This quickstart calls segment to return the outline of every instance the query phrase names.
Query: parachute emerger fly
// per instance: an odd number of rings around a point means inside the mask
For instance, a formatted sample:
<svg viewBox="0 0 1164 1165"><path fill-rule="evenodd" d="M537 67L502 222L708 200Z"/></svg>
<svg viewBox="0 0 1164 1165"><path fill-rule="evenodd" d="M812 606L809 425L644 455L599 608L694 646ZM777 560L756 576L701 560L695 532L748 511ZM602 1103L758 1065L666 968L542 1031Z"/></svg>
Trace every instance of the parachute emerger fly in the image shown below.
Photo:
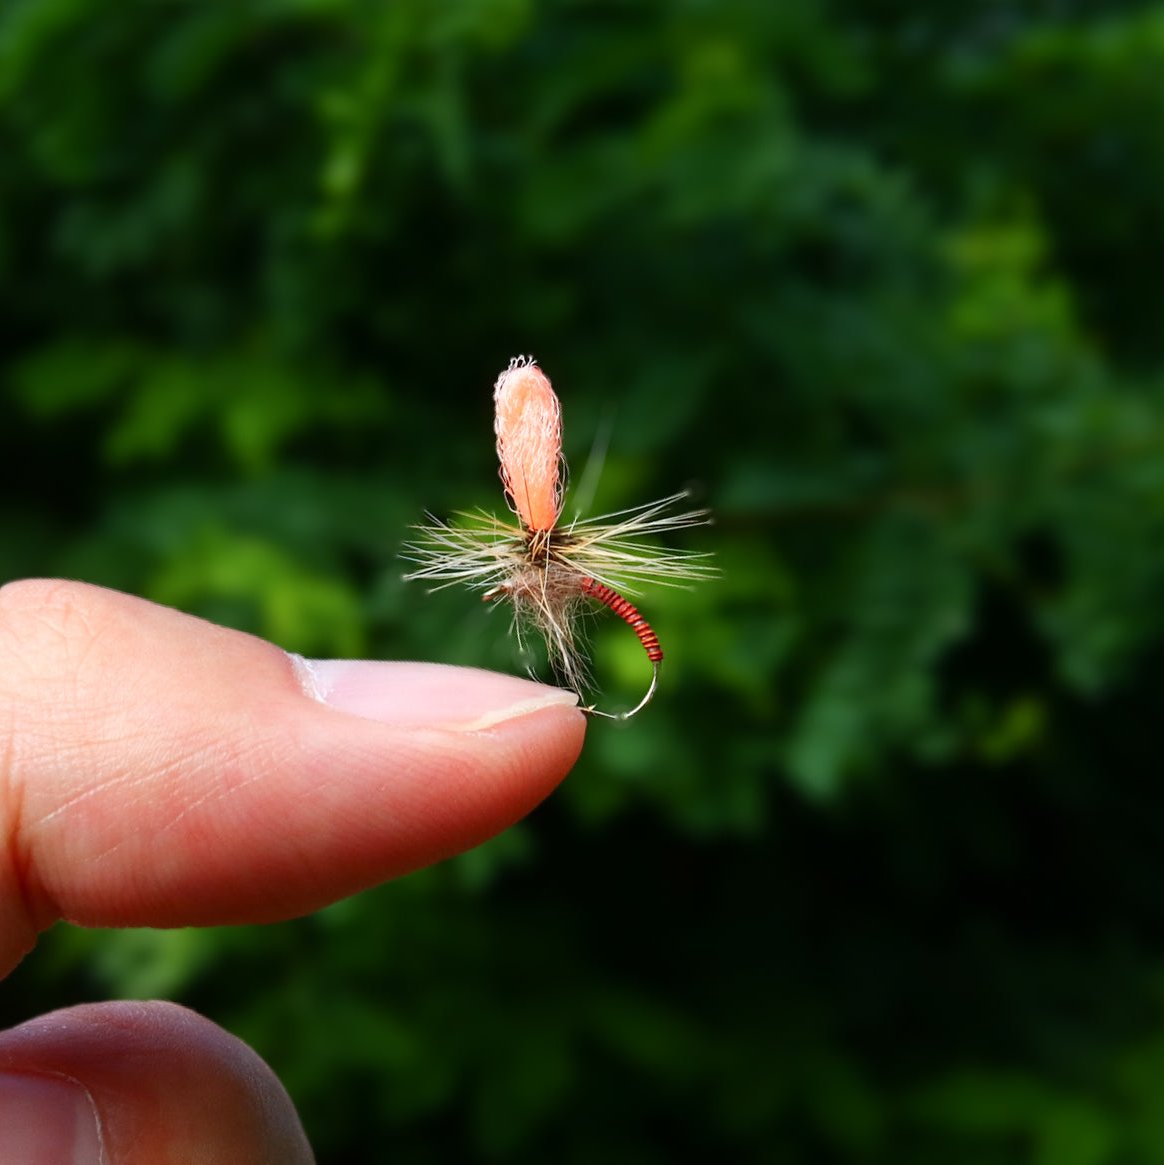
<svg viewBox="0 0 1164 1165"><path fill-rule="evenodd" d="M550 382L532 358L516 357L499 376L494 387L496 440L504 491L517 522L502 521L484 511L458 514L454 525L433 517L416 528L415 539L404 547L403 556L417 566L405 579L435 581L438 589L460 583L482 590L484 601L508 600L514 607L514 625L520 639L523 626L531 624L544 636L553 670L571 687L580 691L589 686L589 670L578 649L575 628L578 616L589 601L602 604L629 625L640 641L653 668L649 688L636 707L623 713L602 712L591 706L585 711L609 718L627 720L648 705L657 687L663 654L656 632L624 594L637 594L638 583L678 585L711 577L715 572L706 554L643 544L652 535L709 523L708 510L681 510L686 491L640 506L559 527L564 500L561 407Z"/></svg>

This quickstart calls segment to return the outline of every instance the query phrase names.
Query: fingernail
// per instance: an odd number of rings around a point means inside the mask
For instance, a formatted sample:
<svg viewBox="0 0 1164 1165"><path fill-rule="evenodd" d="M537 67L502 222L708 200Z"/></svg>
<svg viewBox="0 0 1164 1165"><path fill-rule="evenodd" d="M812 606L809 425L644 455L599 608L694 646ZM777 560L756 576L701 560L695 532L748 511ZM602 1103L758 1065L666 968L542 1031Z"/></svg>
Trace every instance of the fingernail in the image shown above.
<svg viewBox="0 0 1164 1165"><path fill-rule="evenodd" d="M19 1162L23 1165L100 1165L104 1159L96 1112L90 1094L77 1083L64 1077L29 1075L0 1074L0 1162Z"/></svg>
<svg viewBox="0 0 1164 1165"><path fill-rule="evenodd" d="M333 708L365 718L395 725L441 727L462 731L479 731L553 706L576 706L579 698L575 693L500 673L428 663L334 660L308 660L292 655L295 671L306 693Z"/></svg>

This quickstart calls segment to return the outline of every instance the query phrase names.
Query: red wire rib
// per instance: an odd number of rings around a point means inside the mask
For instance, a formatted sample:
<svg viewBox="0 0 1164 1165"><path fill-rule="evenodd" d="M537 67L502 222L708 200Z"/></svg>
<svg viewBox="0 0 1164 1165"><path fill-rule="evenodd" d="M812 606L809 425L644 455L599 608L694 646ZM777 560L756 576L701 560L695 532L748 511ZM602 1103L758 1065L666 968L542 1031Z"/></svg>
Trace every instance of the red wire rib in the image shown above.
<svg viewBox="0 0 1164 1165"><path fill-rule="evenodd" d="M634 605L607 585L589 577L583 577L580 588L584 594L603 604L628 624L638 637L651 661L657 665L663 658L663 653L656 633Z"/></svg>

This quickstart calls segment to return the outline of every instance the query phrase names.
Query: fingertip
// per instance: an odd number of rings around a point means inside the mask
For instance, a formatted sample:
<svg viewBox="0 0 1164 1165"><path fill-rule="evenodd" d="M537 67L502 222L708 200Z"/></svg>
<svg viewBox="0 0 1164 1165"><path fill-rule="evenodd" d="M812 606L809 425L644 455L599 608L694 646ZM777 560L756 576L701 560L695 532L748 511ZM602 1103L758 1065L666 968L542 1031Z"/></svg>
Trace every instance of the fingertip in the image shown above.
<svg viewBox="0 0 1164 1165"><path fill-rule="evenodd" d="M529 813L558 786L575 764L583 746L587 721L575 694L517 677L474 669L424 663L361 661L315 661L309 669L320 714L302 722L298 743L302 756L319 758L300 767L314 783L315 806L332 805L325 817L344 840L343 853L328 867L331 880L342 870L354 871L365 858L374 865L375 876L359 875L364 885L439 861L489 839ZM336 783L331 774L347 774Z"/></svg>
<svg viewBox="0 0 1164 1165"><path fill-rule="evenodd" d="M421 662L320 660L293 661L303 691L329 711L343 713L342 717L320 716L309 750L343 756L352 773L363 773L380 795L394 803L387 815L402 827L396 836L401 858L412 842L434 846L427 856L412 852L398 872L442 858L487 839L528 813L556 788L576 763L584 742L587 721L575 693L504 673ZM380 780L388 756L395 779L389 788ZM386 808L386 800L378 800L373 810Z"/></svg>

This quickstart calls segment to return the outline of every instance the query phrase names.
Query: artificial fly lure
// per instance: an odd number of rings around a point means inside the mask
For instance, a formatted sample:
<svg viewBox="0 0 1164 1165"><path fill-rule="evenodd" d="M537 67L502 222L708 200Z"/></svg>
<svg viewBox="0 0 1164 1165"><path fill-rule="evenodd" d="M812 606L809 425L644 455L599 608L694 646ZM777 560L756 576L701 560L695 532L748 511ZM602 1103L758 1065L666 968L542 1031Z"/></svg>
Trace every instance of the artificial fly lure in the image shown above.
<svg viewBox="0 0 1164 1165"><path fill-rule="evenodd" d="M508 600L514 607L514 625L520 641L523 625L533 624L545 639L552 668L571 687L580 691L590 687L589 670L577 646L577 620L587 602L601 603L629 625L640 641L653 668L649 689L635 708L621 713L603 712L589 705L587 713L624 721L643 709L656 692L663 654L656 632L623 593L636 595L639 582L678 585L710 577L715 573L706 554L644 545L643 538L710 522L708 510L680 510L688 495L684 491L651 503L559 527L564 501L561 406L549 380L533 360L517 356L499 376L494 387L495 429L501 481L516 523L500 520L483 511L460 514L455 525L430 516L402 555L418 566L405 579L435 581L438 589L460 583L483 590L484 601Z"/></svg>

